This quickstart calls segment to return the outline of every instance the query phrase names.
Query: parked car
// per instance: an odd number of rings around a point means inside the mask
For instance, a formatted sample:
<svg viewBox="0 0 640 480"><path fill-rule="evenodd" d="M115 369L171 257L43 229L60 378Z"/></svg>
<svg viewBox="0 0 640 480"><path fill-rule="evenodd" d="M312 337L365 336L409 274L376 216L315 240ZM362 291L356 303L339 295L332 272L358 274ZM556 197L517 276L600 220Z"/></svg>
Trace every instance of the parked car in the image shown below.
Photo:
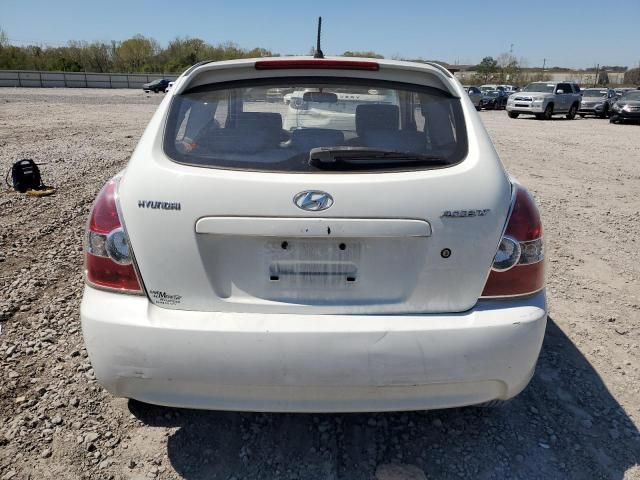
<svg viewBox="0 0 640 480"><path fill-rule="evenodd" d="M330 95L325 96L316 88L299 89L292 92L288 105L288 110L283 119L283 128L288 131L303 128L320 128L355 132L357 127L354 121L356 111L359 106L370 104L376 105L381 104L398 105L399 101L396 89L370 88L369 86L345 85L333 89Z"/></svg>
<svg viewBox="0 0 640 480"><path fill-rule="evenodd" d="M464 89L446 69L436 64L348 58L281 57L203 63L185 72L156 111L125 169L108 182L98 195L87 223L85 258L86 285L81 306L82 331L97 381L115 395L157 404L209 409L271 411L371 411L427 409L502 402L518 394L532 378L546 328L543 237L539 213L529 192L507 174ZM281 104L253 100L270 88L290 88L303 94L290 97L307 104L308 125L284 130L285 117L300 115Z"/></svg>
<svg viewBox="0 0 640 480"><path fill-rule="evenodd" d="M610 123L615 123L636 122L640 121L640 90L631 90L624 93L612 106L612 114L610 118Z"/></svg>
<svg viewBox="0 0 640 480"><path fill-rule="evenodd" d="M483 95L479 88L474 86L464 86L464 88L471 100L475 107L478 112L481 108L481 103Z"/></svg>
<svg viewBox="0 0 640 480"><path fill-rule="evenodd" d="M510 96L506 107L509 118L517 118L522 114L532 114L538 119L543 120L547 120L551 119L553 115L562 114L566 115L566 119L574 119L579 109L581 100L580 89L577 84L569 82L562 82L558 83L550 82L534 82L527 85L524 89L517 93Z"/></svg>
<svg viewBox="0 0 640 480"><path fill-rule="evenodd" d="M271 88L266 91L266 101L269 102L280 102L278 103L284 102L284 98L286 94L292 93L291 89L275 88Z"/></svg>
<svg viewBox="0 0 640 480"><path fill-rule="evenodd" d="M508 94L508 93L512 93L515 91L515 87L511 85L499 84L501 85L495 84L488 84L480 86L480 89L483 93L489 91L499 90L504 92Z"/></svg>
<svg viewBox="0 0 640 480"><path fill-rule="evenodd" d="M481 85L480 88L481 92L493 91L498 89L500 87L496 84L484 84L486 85Z"/></svg>
<svg viewBox="0 0 640 480"><path fill-rule="evenodd" d="M506 108L508 98L508 94L501 90L494 90L492 91L487 91L483 92L483 95L481 100L480 107L486 109L493 109L497 110Z"/></svg>
<svg viewBox="0 0 640 480"><path fill-rule="evenodd" d="M616 88L615 91L617 96L620 97L625 93L628 91L635 90L635 88Z"/></svg>
<svg viewBox="0 0 640 480"><path fill-rule="evenodd" d="M157 79L147 83L143 84L142 89L146 92L152 91L155 93L164 92L166 88L167 88L169 84L169 80L165 79Z"/></svg>
<svg viewBox="0 0 640 480"><path fill-rule="evenodd" d="M611 111L611 107L618 97L613 89L601 88L589 88L581 91L582 95L581 103L578 112L581 118L587 115L594 115L600 118L606 118L610 116Z"/></svg>

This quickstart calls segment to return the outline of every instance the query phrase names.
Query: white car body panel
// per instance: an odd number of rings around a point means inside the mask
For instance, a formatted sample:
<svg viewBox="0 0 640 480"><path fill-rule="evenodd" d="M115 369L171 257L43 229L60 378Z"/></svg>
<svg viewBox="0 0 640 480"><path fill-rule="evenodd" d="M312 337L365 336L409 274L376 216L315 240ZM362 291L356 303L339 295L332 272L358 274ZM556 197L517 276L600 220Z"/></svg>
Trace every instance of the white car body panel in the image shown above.
<svg viewBox="0 0 640 480"><path fill-rule="evenodd" d="M547 322L544 290L525 297L496 300L480 299L515 196L511 182L469 97L457 80L438 66L379 60L380 71L297 70L256 70L252 59L198 65L179 77L154 114L118 183L119 216L127 233L145 295L127 295L86 287L81 309L83 334L98 381L114 394L158 404L211 409L269 411L370 411L444 408L511 398L524 388L533 374ZM178 163L167 156L163 148L164 130L172 99L194 86L248 79L302 76L351 77L409 83L441 89L461 100L469 151L462 162L445 168L373 173L292 173L209 168ZM351 284L299 280L271 282L269 276L319 264L310 252L316 249L331 257L341 275L358 274ZM298 209L293 198L305 191L329 191L334 203L325 211L311 212Z"/></svg>
<svg viewBox="0 0 640 480"><path fill-rule="evenodd" d="M460 406L513 397L525 387L532 375L544 335L546 316L544 292L519 300L483 301L470 311L458 314L397 316L317 315L193 312L169 310L155 306L144 297L105 292L86 287L81 310L84 336L98 380L114 394L157 404L206 409L303 412L416 410Z"/></svg>
<svg viewBox="0 0 640 480"><path fill-rule="evenodd" d="M217 64L199 67L191 73L194 79L181 78L156 112L133 155L119 188L120 206L146 290L181 296L180 302L165 308L210 311L343 314L443 312L468 310L475 304L482 291L510 206L511 184L467 95L457 81L448 78L437 68L425 66L421 75L409 68L396 69L397 62L390 62L389 74L382 63L379 72L349 72L349 75L419 82L425 85L438 85L446 79L451 90L461 97L466 120L469 145L467 159L450 168L379 174L297 174L228 170L187 166L173 161L162 151L163 129L171 97L192 84L199 85L214 78L213 73L222 73L224 81L241 78L265 77L268 72L254 70L252 62L235 61L227 63L240 68L222 68ZM308 293L275 288L266 281L258 282L255 265L262 265L271 246L252 237L195 234L195 224L200 218L221 216L302 218L310 215L293 204L294 195L306 190L328 191L336 201L330 209L314 215L330 219L408 218L426 221L434 231L430 238L372 239L363 252L361 281L353 283L350 293L340 290L341 302L331 305L314 297L300 297ZM180 202L180 210L138 208L139 201ZM443 211L488 210L485 216L443 219ZM293 70L285 76L319 75L319 71ZM447 247L454 253L446 261L439 253ZM215 255L216 251L226 251L224 256ZM271 75L283 75L277 69ZM402 272L399 279L391 274Z"/></svg>

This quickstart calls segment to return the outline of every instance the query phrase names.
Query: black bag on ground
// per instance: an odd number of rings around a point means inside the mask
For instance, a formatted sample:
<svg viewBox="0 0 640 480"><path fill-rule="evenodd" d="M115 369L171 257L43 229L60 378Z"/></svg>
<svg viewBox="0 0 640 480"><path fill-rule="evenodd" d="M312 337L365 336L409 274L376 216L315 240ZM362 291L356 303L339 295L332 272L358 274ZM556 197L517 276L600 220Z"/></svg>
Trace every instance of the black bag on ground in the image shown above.
<svg viewBox="0 0 640 480"><path fill-rule="evenodd" d="M14 163L11 169L12 183L15 190L24 194L27 190L36 190L43 187L40 171L36 163L30 159L24 159Z"/></svg>

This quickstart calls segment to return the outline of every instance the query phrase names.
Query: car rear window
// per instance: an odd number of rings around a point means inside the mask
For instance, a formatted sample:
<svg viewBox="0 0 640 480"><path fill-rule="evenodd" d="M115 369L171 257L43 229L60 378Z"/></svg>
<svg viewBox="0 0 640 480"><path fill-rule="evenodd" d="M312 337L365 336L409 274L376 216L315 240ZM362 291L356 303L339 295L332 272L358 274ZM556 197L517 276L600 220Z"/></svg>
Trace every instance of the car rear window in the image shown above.
<svg viewBox="0 0 640 480"><path fill-rule="evenodd" d="M313 149L347 149L390 153L389 158L385 157L384 169L420 169L451 166L463 160L467 153L467 136L460 100L439 89L410 84L352 79L295 77L221 83L194 87L173 98L165 130L164 147L166 154L176 162L204 167L284 172L309 172L322 171L309 160ZM405 160L396 162L399 153L437 159L433 167L424 162L413 165ZM372 164L371 170L379 171L378 166ZM357 171L369 169L361 165Z"/></svg>

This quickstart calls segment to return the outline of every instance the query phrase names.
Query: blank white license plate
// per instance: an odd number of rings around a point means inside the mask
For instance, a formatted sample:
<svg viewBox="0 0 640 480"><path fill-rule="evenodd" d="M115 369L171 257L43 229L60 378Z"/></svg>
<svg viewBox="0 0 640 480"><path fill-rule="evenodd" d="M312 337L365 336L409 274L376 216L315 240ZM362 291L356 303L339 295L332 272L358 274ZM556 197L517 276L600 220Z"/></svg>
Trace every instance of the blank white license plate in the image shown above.
<svg viewBox="0 0 640 480"><path fill-rule="evenodd" d="M362 249L362 242L345 239L282 239L268 241L266 245L267 275L269 282L322 285L334 285L354 283L358 281L359 266Z"/></svg>

